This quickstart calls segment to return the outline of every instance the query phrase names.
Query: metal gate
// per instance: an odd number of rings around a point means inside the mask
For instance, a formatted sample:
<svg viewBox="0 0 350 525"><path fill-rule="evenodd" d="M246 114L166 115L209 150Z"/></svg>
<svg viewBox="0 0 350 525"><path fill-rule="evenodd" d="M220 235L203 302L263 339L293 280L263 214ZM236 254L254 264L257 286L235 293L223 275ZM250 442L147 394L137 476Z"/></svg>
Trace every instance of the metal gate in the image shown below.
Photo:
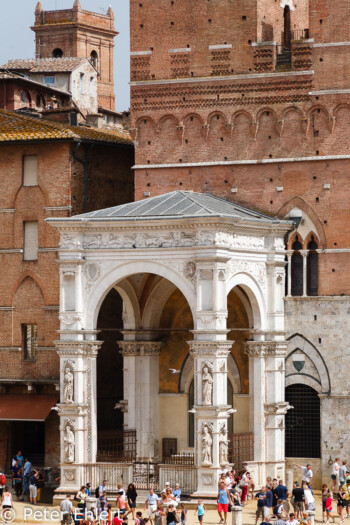
<svg viewBox="0 0 350 525"><path fill-rule="evenodd" d="M137 461L133 463L133 482L136 489L142 489L146 490L153 489L156 491L159 490L159 464L152 462L145 462Z"/></svg>

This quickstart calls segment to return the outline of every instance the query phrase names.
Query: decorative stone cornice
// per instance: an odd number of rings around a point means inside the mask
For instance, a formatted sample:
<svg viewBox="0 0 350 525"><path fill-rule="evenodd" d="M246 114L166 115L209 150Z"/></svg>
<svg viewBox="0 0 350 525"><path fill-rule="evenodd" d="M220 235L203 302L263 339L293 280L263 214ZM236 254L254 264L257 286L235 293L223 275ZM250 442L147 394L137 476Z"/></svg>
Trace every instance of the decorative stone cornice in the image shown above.
<svg viewBox="0 0 350 525"><path fill-rule="evenodd" d="M244 343L245 349L245 353L250 357L285 357L287 352L288 345L288 341L249 341Z"/></svg>
<svg viewBox="0 0 350 525"><path fill-rule="evenodd" d="M286 415L286 414L290 409L294 408L287 402L284 402L280 401L282 402L266 403L264 405L265 409L265 413L269 415Z"/></svg>
<svg viewBox="0 0 350 525"><path fill-rule="evenodd" d="M102 341L77 341L59 340L55 342L57 352L60 357L97 357L100 348L102 344Z"/></svg>
<svg viewBox="0 0 350 525"><path fill-rule="evenodd" d="M161 348L162 343L153 341L118 341L117 344L121 348L120 353L124 356L156 356L160 354Z"/></svg>
<svg viewBox="0 0 350 525"><path fill-rule="evenodd" d="M190 348L190 354L194 357L202 356L219 357L226 357L229 353L233 343L233 341L188 341Z"/></svg>

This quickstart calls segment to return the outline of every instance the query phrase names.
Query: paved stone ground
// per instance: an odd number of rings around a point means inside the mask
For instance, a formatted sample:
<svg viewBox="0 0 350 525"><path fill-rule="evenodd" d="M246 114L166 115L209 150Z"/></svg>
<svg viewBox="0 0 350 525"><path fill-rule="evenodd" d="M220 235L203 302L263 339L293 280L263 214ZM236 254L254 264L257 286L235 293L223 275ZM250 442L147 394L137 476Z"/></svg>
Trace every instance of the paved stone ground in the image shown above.
<svg viewBox="0 0 350 525"><path fill-rule="evenodd" d="M14 506L16 514L15 523L18 524L32 523L43 524L51 524L58 523L58 520L53 520L50 515L51 512L60 508L58 507L50 506L44 507L39 505L34 507L26 503L19 503L15 502ZM249 500L243 511L243 525L254 525L255 519L256 501ZM204 521L204 525L214 525L218 524L219 520L217 512L214 510L208 510L205 515ZM46 508L48 515L45 519L39 517L35 519L33 514L25 519L25 509L30 509L34 511L42 511ZM320 495L315 494L316 502L316 523L321 523L322 521L321 502ZM197 525L198 523L193 509L189 509L188 514L187 525ZM333 503L333 512L336 516L336 502ZM343 525L350 525L350 519L346 519ZM230 514L228 516L228 525L230 525L232 518ZM129 519L129 525L134 525L133 519ZM337 524L340 519L338 515L336 519ZM0 523L4 522L0 519Z"/></svg>

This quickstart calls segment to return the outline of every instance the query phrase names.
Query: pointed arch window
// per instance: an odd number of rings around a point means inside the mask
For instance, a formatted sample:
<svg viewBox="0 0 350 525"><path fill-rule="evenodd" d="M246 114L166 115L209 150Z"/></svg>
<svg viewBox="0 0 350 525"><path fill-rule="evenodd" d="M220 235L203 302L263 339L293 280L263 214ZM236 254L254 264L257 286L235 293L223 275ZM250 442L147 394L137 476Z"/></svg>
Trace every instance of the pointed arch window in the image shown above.
<svg viewBox="0 0 350 525"><path fill-rule="evenodd" d="M294 252L291 259L291 264L292 268L291 275L291 281L292 287L291 285L292 296L303 296L303 257L300 251L302 248L302 244L297 235L294 242L292 245L292 249Z"/></svg>
<svg viewBox="0 0 350 525"><path fill-rule="evenodd" d="M312 234L310 241L307 246L308 251L309 251L307 259L307 292L308 296L318 296L318 254L317 250L318 248L318 244Z"/></svg>

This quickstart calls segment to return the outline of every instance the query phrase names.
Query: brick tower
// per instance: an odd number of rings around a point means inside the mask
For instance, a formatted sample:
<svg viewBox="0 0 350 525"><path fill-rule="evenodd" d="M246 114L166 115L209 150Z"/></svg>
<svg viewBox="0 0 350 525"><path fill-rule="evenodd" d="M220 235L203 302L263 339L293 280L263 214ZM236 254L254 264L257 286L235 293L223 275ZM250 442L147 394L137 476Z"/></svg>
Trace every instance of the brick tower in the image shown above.
<svg viewBox="0 0 350 525"><path fill-rule="evenodd" d="M89 58L99 72L98 89L99 106L109 109L115 110L115 101L113 71L113 60L114 38L117 34L114 27L114 16L111 6L108 10L106 15L83 10L79 0L75 1L72 9L48 11L44 11L39 0L35 10L35 25L31 28L36 34L36 58L83 57Z"/></svg>

